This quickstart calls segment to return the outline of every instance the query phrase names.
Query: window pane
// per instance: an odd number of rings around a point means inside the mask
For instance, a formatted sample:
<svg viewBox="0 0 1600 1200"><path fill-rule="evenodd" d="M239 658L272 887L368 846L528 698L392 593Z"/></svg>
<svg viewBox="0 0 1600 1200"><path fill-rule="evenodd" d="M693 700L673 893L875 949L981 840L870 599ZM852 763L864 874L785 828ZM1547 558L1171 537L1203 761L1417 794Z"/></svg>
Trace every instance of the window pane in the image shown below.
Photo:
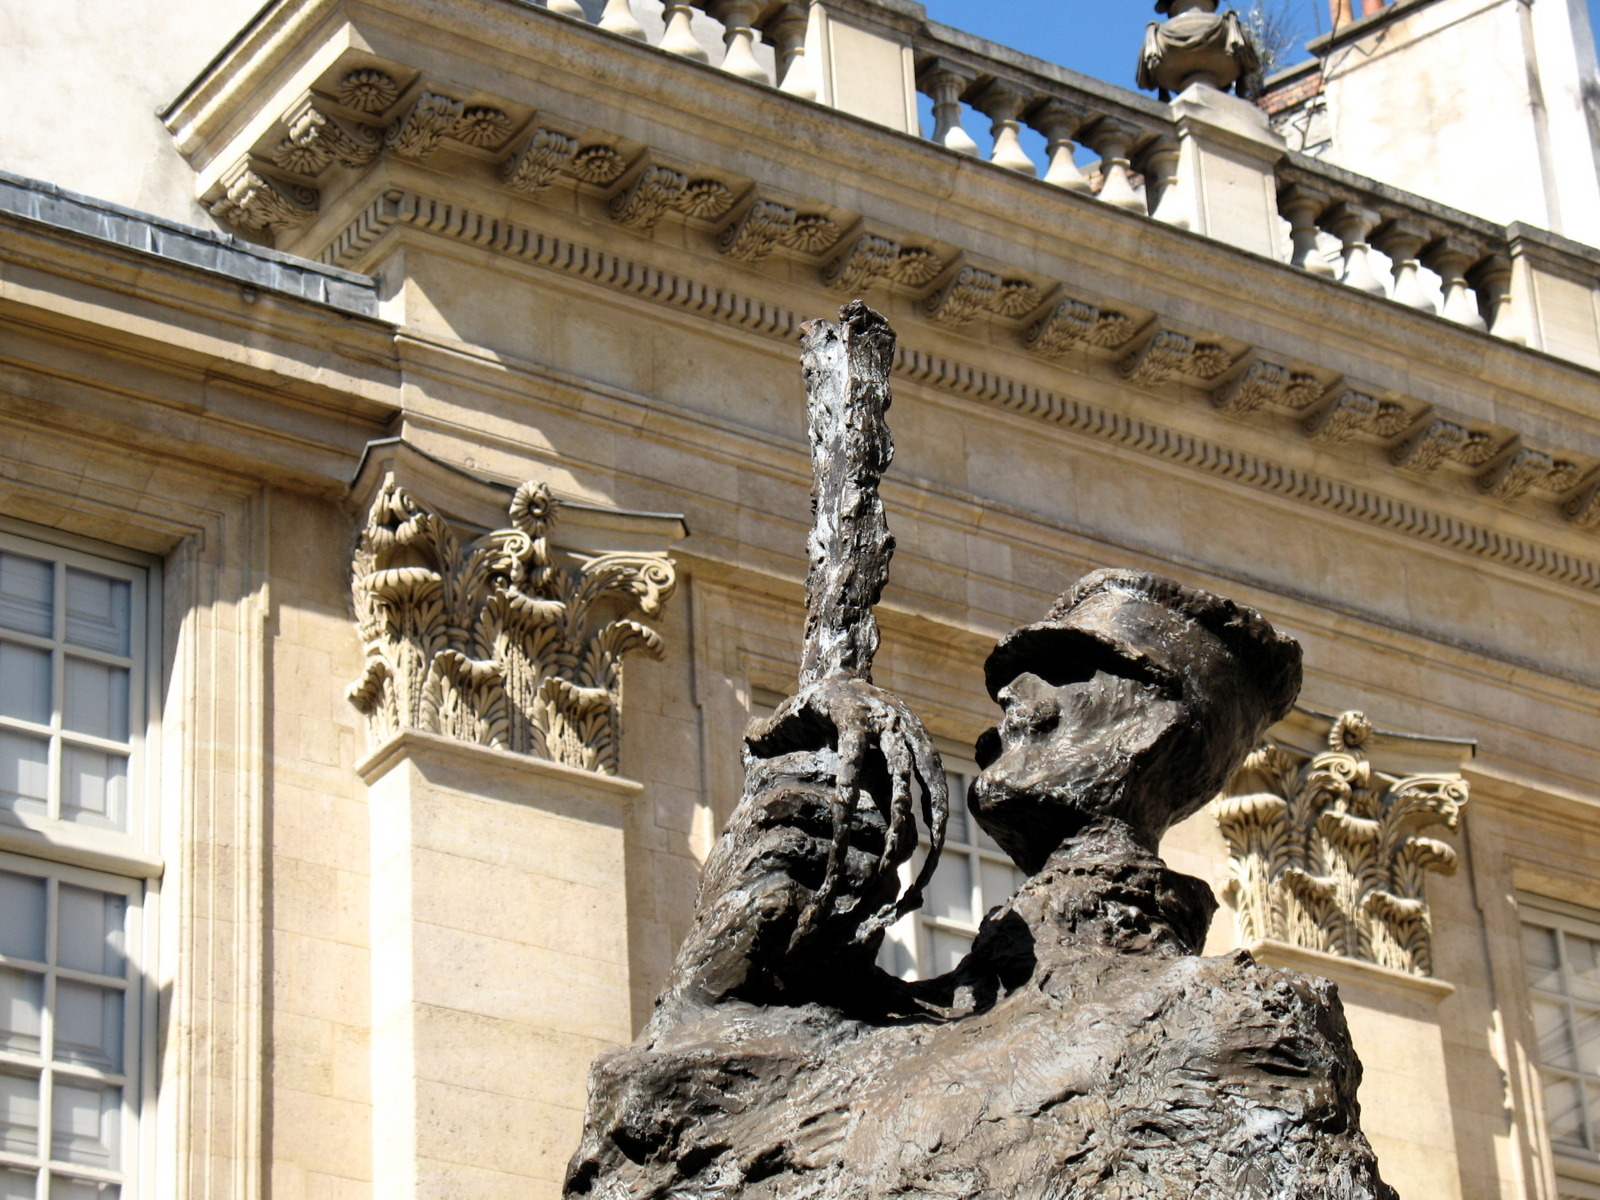
<svg viewBox="0 0 1600 1200"><path fill-rule="evenodd" d="M1535 999L1532 1004L1539 1041L1539 1057L1542 1064L1575 1070L1578 1063L1565 1005Z"/></svg>
<svg viewBox="0 0 1600 1200"><path fill-rule="evenodd" d="M1523 941L1531 986L1558 993L1563 990L1560 977L1558 952L1555 931L1531 925L1523 925Z"/></svg>
<svg viewBox="0 0 1600 1200"><path fill-rule="evenodd" d="M53 637L53 568L51 563L7 553L0 553L0 626L41 637Z"/></svg>
<svg viewBox="0 0 1600 1200"><path fill-rule="evenodd" d="M121 1088L100 1086L67 1078L57 1074L54 1080L52 1111L52 1157L59 1161L107 1169L117 1168L120 1158Z"/></svg>
<svg viewBox="0 0 1600 1200"><path fill-rule="evenodd" d="M120 655L129 654L131 615L131 588L128 582L69 568L66 573L66 640L72 644Z"/></svg>
<svg viewBox="0 0 1600 1200"><path fill-rule="evenodd" d="M930 967L930 976L937 976L954 970L971 949L971 938L939 930L929 929L928 933L931 962Z"/></svg>
<svg viewBox="0 0 1600 1200"><path fill-rule="evenodd" d="M62 748L63 773L61 803L61 815L64 820L120 830L126 829L127 799L127 756L64 744Z"/></svg>
<svg viewBox="0 0 1600 1200"><path fill-rule="evenodd" d="M40 1016L43 1006L43 975L6 967L0 967L0 1048L9 1052L36 1055L40 1054Z"/></svg>
<svg viewBox="0 0 1600 1200"><path fill-rule="evenodd" d="M966 804L966 781L962 775L947 771L945 775L948 789L948 800L950 811L946 839L950 843L969 843L969 816Z"/></svg>
<svg viewBox="0 0 1600 1200"><path fill-rule="evenodd" d="M68 657L65 666L64 728L124 743L128 740L129 675L128 669Z"/></svg>
<svg viewBox="0 0 1600 1200"><path fill-rule="evenodd" d="M39 1078L37 1074L25 1075L14 1073L8 1069L0 1069L0 1151L21 1154L36 1154L38 1149L39 1096Z"/></svg>
<svg viewBox="0 0 1600 1200"><path fill-rule="evenodd" d="M1577 1057L1577 1069L1592 1075L1600 1075L1600 1012L1587 1010L1580 1006L1574 1006L1573 1014L1575 1022L1573 1034Z"/></svg>
<svg viewBox="0 0 1600 1200"><path fill-rule="evenodd" d="M119 990L109 989L58 978L56 985L55 1031L54 1042L56 1060L80 1063L113 1073L122 1072L123 993Z"/></svg>
<svg viewBox="0 0 1600 1200"><path fill-rule="evenodd" d="M50 1187L49 1200L119 1200L122 1191L118 1185L84 1180L69 1180L53 1174Z"/></svg>
<svg viewBox="0 0 1600 1200"><path fill-rule="evenodd" d="M972 923L974 919L972 908L972 873L970 855L953 851L942 857L929 885L924 911L930 915L965 923Z"/></svg>
<svg viewBox="0 0 1600 1200"><path fill-rule="evenodd" d="M0 729L0 815L8 812L23 815L48 816L49 766L49 739Z"/></svg>
<svg viewBox="0 0 1600 1200"><path fill-rule="evenodd" d="M49 651L0 641L0 715L47 726L51 719L51 655Z"/></svg>
<svg viewBox="0 0 1600 1200"><path fill-rule="evenodd" d="M41 878L0 871L0 954L41 962L45 960L46 884Z"/></svg>
<svg viewBox="0 0 1600 1200"><path fill-rule="evenodd" d="M1547 1122L1552 1141L1559 1146L1581 1149L1586 1149L1580 1087L1574 1080L1553 1079L1546 1082L1544 1090Z"/></svg>
<svg viewBox="0 0 1600 1200"><path fill-rule="evenodd" d="M1572 995L1600 1000L1600 943L1584 937L1567 932L1563 936L1566 954L1568 983Z"/></svg>
<svg viewBox="0 0 1600 1200"><path fill-rule="evenodd" d="M982 900L985 911L1004 902L1011 896L1024 879L1022 873L1008 863L985 859L981 863Z"/></svg>
<svg viewBox="0 0 1600 1200"><path fill-rule="evenodd" d="M74 969L121 977L125 969L123 925L126 899L122 896L62 884L59 889L59 925L58 964Z"/></svg>
<svg viewBox="0 0 1600 1200"><path fill-rule="evenodd" d="M0 1169L0 1200L36 1200L36 1173L10 1169Z"/></svg>

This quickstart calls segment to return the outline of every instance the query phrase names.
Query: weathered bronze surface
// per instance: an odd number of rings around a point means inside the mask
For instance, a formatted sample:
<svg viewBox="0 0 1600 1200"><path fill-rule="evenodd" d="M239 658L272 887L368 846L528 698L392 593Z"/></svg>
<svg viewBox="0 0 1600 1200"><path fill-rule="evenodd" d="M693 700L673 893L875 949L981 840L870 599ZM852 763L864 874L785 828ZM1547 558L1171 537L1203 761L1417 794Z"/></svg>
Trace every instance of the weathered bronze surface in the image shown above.
<svg viewBox="0 0 1600 1200"><path fill-rule="evenodd" d="M803 352L816 471L806 647L798 693L746 733L746 790L705 870L694 925L644 1035L593 1065L584 1137L565 1184L567 1197L925 1197L1155 1200L1393 1200L1357 1120L1360 1071L1333 984L1256 964L1247 952L1198 958L1216 901L1205 883L1169 871L1156 854L1162 833L1215 795L1262 732L1287 711L1300 686L1300 649L1249 608L1139 571L1098 571L1078 581L1042 621L1003 638L986 664L986 683L1004 716L977 744L981 772L966 800L972 814L1032 878L986 917L970 955L948 976L902 983L874 965L885 926L920 902L920 880L904 885L920 812L935 861L946 814L942 771L925 730L901 702L869 682L877 635L871 616L893 552L876 487L893 451L884 422L894 337L883 320L858 302L807 330Z"/></svg>

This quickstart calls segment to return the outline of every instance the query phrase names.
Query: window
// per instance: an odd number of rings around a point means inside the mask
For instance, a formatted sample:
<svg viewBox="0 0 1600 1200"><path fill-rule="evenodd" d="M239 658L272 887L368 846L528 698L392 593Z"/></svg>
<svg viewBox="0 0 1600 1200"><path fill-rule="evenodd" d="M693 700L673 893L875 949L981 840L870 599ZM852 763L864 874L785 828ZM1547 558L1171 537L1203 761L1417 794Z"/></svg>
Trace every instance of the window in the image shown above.
<svg viewBox="0 0 1600 1200"><path fill-rule="evenodd" d="M145 569L0 534L0 822L35 827L47 822L133 835L136 781L132 760L142 741L145 704L144 687Z"/></svg>
<svg viewBox="0 0 1600 1200"><path fill-rule="evenodd" d="M140 789L147 728L154 565L23 537L8 523L0 531L0 1200L133 1200L140 1101L140 1050L147 1040L146 981L152 976L142 948L149 863ZM111 874L85 867L112 864Z"/></svg>
<svg viewBox="0 0 1600 1200"><path fill-rule="evenodd" d="M1026 877L992 839L977 826L966 807L967 790L977 766L944 754L951 809L945 846L921 909L904 918L889 930L879 961L890 972L904 978L929 978L952 970L968 952L982 918L992 908L1006 901ZM926 843L907 872L909 879L919 869L925 854Z"/></svg>
<svg viewBox="0 0 1600 1200"><path fill-rule="evenodd" d="M120 1200L139 1092L136 1077L140 998L137 984L139 883L10 855L0 855L0 1200Z"/></svg>
<svg viewBox="0 0 1600 1200"><path fill-rule="evenodd" d="M1547 1130L1557 1157L1560 1195L1574 1198L1600 1198L1600 916L1561 902L1519 896L1524 950L1543 1089Z"/></svg>

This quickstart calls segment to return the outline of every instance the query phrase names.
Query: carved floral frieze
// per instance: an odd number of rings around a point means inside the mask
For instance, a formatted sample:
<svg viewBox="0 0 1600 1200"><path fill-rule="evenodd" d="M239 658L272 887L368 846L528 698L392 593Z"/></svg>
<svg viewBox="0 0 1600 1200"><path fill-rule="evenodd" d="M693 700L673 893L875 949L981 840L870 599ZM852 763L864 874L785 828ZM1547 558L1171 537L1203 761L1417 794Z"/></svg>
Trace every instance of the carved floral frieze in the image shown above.
<svg viewBox="0 0 1600 1200"><path fill-rule="evenodd" d="M1349 711L1334 721L1325 751L1310 757L1270 741L1250 753L1224 794L1210 806L1229 845L1231 879L1226 893L1234 909L1238 935L1243 944L1272 939L1421 976L1433 975L1432 928L1425 892L1427 872L1454 873L1458 863L1454 848L1422 833L1433 826L1457 830L1469 787L1459 775L1431 774L1397 778L1377 771L1367 756L1373 728L1363 713Z"/></svg>
<svg viewBox="0 0 1600 1200"><path fill-rule="evenodd" d="M444 517L388 476L373 502L353 558L352 591L357 628L366 646L365 671L348 693L365 717L374 747L403 729L417 729L606 774L617 774L623 659L632 653L660 656L658 632L627 614L657 615L676 587L675 564L663 553L601 553L558 561L548 540L560 507L545 485L525 483L509 504L509 525L464 543Z"/></svg>

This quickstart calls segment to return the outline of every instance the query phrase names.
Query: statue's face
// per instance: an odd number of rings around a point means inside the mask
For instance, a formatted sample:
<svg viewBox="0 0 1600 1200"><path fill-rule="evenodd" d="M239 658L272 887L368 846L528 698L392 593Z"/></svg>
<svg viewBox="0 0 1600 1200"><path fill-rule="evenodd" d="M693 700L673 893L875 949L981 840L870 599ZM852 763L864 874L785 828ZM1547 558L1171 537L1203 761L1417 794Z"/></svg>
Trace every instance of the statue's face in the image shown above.
<svg viewBox="0 0 1600 1200"><path fill-rule="evenodd" d="M1245 733L1228 685L1236 670L1232 656L1213 634L1163 605L1115 590L1090 595L1053 628L1034 630L1008 662L1015 675L996 694L1005 714L998 728L979 740L979 759L984 768L971 789L968 805L980 823L1026 872L1035 873L1063 841L1102 817L1119 819L1153 852L1166 828L1205 802L1215 789L1219 755L1231 762Z"/></svg>

